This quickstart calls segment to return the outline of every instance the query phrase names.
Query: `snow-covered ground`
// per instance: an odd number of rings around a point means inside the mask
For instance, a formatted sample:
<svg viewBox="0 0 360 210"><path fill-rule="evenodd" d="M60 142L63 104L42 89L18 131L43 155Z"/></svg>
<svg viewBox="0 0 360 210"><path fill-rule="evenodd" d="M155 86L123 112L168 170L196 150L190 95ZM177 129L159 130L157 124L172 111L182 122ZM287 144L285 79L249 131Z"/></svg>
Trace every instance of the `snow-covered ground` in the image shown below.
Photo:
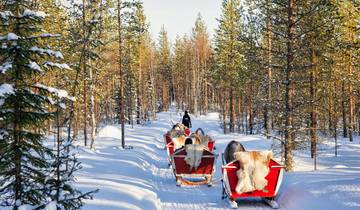
<svg viewBox="0 0 360 210"><path fill-rule="evenodd" d="M89 200L83 209L88 210L143 209L226 209L230 208L227 202L221 199L221 170L221 158L217 159L215 182L212 187L203 186L195 187L177 187L172 171L168 166L167 156L162 135L169 129L171 120L178 121L182 117L174 112L158 113L158 119L145 126L126 127L126 144L135 147L130 150L120 150L120 136L121 132L118 126L107 126L101 129L95 143L95 152L80 146L80 160L84 168L77 173L78 185L83 191L96 189L100 189L93 200ZM329 143L322 146L319 152L319 171L313 171L313 163L307 152L298 152L296 159L297 164L296 172L286 173L278 197L278 201L282 209L293 210L325 210L360 209L360 150L359 139L352 143L341 140L338 157L333 156L333 145ZM196 118L192 115L193 129L201 127L216 140L216 153L220 154L224 149L229 141L234 139L242 142L247 150L266 150L271 148L271 141L265 139L261 136L254 135L250 136L235 134L224 135L219 127L218 115L214 113ZM240 209L270 209L261 200L255 199L248 200L244 199L239 202Z"/></svg>

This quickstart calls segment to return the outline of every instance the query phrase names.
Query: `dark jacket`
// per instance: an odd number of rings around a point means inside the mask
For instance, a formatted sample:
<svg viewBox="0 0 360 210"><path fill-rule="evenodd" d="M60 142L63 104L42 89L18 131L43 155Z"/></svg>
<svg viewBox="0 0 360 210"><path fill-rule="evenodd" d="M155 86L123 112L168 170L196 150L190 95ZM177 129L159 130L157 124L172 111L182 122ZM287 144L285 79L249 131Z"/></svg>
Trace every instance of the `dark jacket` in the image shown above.
<svg viewBox="0 0 360 210"><path fill-rule="evenodd" d="M187 113L185 114L184 115L182 121L182 125L183 123L186 127L191 128L192 126L190 117Z"/></svg>

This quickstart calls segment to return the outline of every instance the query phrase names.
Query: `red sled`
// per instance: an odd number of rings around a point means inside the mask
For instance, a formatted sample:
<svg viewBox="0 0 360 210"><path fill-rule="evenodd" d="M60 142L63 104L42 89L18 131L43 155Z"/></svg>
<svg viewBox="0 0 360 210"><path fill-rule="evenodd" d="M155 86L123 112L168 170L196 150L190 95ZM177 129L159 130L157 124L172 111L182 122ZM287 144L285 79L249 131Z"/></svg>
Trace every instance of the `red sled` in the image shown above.
<svg viewBox="0 0 360 210"><path fill-rule="evenodd" d="M165 144L165 149L166 149L169 156L170 157L174 152L174 145L172 139L169 134L165 134L164 136Z"/></svg>
<svg viewBox="0 0 360 210"><path fill-rule="evenodd" d="M172 161L171 162L176 181L177 186L188 185L196 185L207 184L208 186L212 186L212 181L214 174L215 170L215 166L217 155L216 155L207 149L203 149L203 152L200 164L196 169L191 167L185 162L185 158L187 154L185 148L182 148L175 152L171 157Z"/></svg>
<svg viewBox="0 0 360 210"><path fill-rule="evenodd" d="M251 192L243 193L236 193L235 189L238 182L238 178L236 173L240 168L240 162L236 160L226 164L225 163L223 155L222 156L222 160L223 164L222 169L222 182L223 192L222 199L228 198L230 205L234 208L238 208L236 200L243 198L250 198L256 197L261 198L269 205L273 208L279 208L279 206L275 199L278 192L280 188L282 182L284 170L284 166L275 161L271 159L268 166L270 170L268 175L264 178L268 181L268 185L265 188L267 192L256 190Z"/></svg>

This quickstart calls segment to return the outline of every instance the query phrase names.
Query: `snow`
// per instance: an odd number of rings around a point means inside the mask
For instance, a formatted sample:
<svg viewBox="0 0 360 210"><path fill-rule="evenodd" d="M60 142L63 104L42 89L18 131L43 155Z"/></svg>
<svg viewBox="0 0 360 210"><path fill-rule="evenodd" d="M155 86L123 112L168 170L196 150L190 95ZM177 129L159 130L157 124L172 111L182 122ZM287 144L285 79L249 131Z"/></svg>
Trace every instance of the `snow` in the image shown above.
<svg viewBox="0 0 360 210"><path fill-rule="evenodd" d="M51 66L52 67L57 67L57 68L70 70L71 69L67 64L63 63L59 64L61 63L46 62L45 62L44 66L47 67Z"/></svg>
<svg viewBox="0 0 360 210"><path fill-rule="evenodd" d="M17 209L22 210L33 210L35 207L31 205L25 204L27 205L23 205L19 206L19 208Z"/></svg>
<svg viewBox="0 0 360 210"><path fill-rule="evenodd" d="M11 69L12 67L12 62L11 61L7 61L5 62L1 65L0 66L0 73L5 74L7 70Z"/></svg>
<svg viewBox="0 0 360 210"><path fill-rule="evenodd" d="M89 22L92 24L94 24L99 22L99 20L94 19Z"/></svg>
<svg viewBox="0 0 360 210"><path fill-rule="evenodd" d="M70 100L75 101L75 98L68 95L67 91L65 90L57 89L53 87L46 86L42 84L37 83L35 86L35 87L40 88L46 90L51 93L55 95L59 98L61 99L62 98L66 98Z"/></svg>
<svg viewBox="0 0 360 210"><path fill-rule="evenodd" d="M6 130L0 129L0 139L2 139L6 136L8 136L8 132Z"/></svg>
<svg viewBox="0 0 360 210"><path fill-rule="evenodd" d="M57 205L56 201L53 201L51 202L45 206L44 210L57 210L57 206L55 205ZM19 210L32 210L36 208L36 207L31 205L25 204L27 205L23 205L19 206Z"/></svg>
<svg viewBox="0 0 360 210"><path fill-rule="evenodd" d="M31 47L29 50L33 52L36 52L42 54L48 54L49 56L53 56L60 59L64 59L64 58L61 52L57 51L49 50L51 49L46 49L35 47Z"/></svg>
<svg viewBox="0 0 360 210"><path fill-rule="evenodd" d="M28 37L31 38L44 38L57 37L61 37L61 35L59 34L50 34L46 33L46 34L35 35Z"/></svg>
<svg viewBox="0 0 360 210"><path fill-rule="evenodd" d="M1 11L0 13L0 17L3 19L7 19L11 16L13 16L13 13L10 11Z"/></svg>
<svg viewBox="0 0 360 210"><path fill-rule="evenodd" d="M182 116L175 112L164 112L157 115L158 120L150 122L144 126L136 125L132 129L130 125L126 125L126 144L134 147L129 150L121 150L121 129L119 125L108 125L101 128L95 141L95 151L83 146L83 140L77 141L79 156L83 168L76 173L76 186L85 192L99 188L101 190L94 195L94 200L85 200L86 205L81 209L88 210L95 210L144 209L148 210L157 209L187 209L212 209L217 210L230 209L230 205L226 201L221 199L221 158L217 159L216 169L213 186L183 187L177 187L172 169L168 167L168 157L164 145L163 135L171 126L171 121L178 122ZM297 151L295 158L296 163L295 172L285 173L283 182L277 198L281 209L286 210L350 210L359 209L360 205L360 138L356 138L352 144L346 139L339 139L338 157L333 156L334 143L330 139L319 145L318 171L313 171L313 162L308 151ZM216 141L216 154L221 154L230 140L240 141L247 150L267 150L271 148L272 142L259 135L223 134L219 126L219 117L217 113L209 113L207 116L192 117L193 131L200 127ZM239 199L239 209L254 210L267 210L272 209L259 199ZM53 145L53 141L49 139L49 144ZM57 204L52 202L50 206ZM279 160L279 156L274 158Z"/></svg>
<svg viewBox="0 0 360 210"><path fill-rule="evenodd" d="M65 109L66 109L66 104L62 103L59 103L60 108Z"/></svg>
<svg viewBox="0 0 360 210"><path fill-rule="evenodd" d="M39 72L43 72L39 65L35 62L31 61L30 62L28 65L28 67Z"/></svg>
<svg viewBox="0 0 360 210"><path fill-rule="evenodd" d="M100 130L99 135L98 133L98 138L113 138L115 139L121 137L121 130L114 126L109 126L111 125L107 126Z"/></svg>
<svg viewBox="0 0 360 210"><path fill-rule="evenodd" d="M13 33L8 33L6 36L2 37L0 37L0 40L6 40L11 41L18 40L20 37Z"/></svg>
<svg viewBox="0 0 360 210"><path fill-rule="evenodd" d="M61 35L59 34L40 34L39 36L43 38L50 37L61 37Z"/></svg>
<svg viewBox="0 0 360 210"><path fill-rule="evenodd" d="M14 94L14 90L13 85L5 83L3 84L1 84L0 87L0 97L3 97L8 94Z"/></svg>
<svg viewBox="0 0 360 210"><path fill-rule="evenodd" d="M18 37L17 35L13 33L9 33L7 36L7 40L11 41L12 40L18 40L19 39L19 35Z"/></svg>
<svg viewBox="0 0 360 210"><path fill-rule="evenodd" d="M87 200L83 210L144 209L230 209L230 205L226 201L221 199L221 158L217 159L216 170L213 187L202 186L194 187L177 187L172 170L168 166L168 158L164 146L163 135L171 126L171 121L180 121L181 116L174 112L158 113L158 120L143 126L134 125L134 129L126 124L126 144L135 147L130 150L121 150L121 130L119 125L104 126L100 131L95 141L95 151L83 147L79 147L80 154L79 158L82 163L83 169L76 173L78 187L85 191L100 189L93 200ZM313 162L308 152L298 150L295 160L297 164L296 171L291 173L285 173L284 179L277 198L281 209L292 210L316 210L320 209L335 210L357 209L360 205L360 149L359 140L353 143L343 140L340 148L338 157L333 157L333 145L331 141L319 148L318 171L313 171ZM267 140L262 136L257 135L223 134L219 126L219 117L217 113L209 113L208 115L196 117L192 115L193 131L200 127L216 140L216 153L220 154L231 140L238 140L249 150L269 150L271 146L271 140ZM239 209L256 210L266 210L271 209L259 199L241 199L239 203ZM78 145L83 145L83 141L78 141Z"/></svg>
<svg viewBox="0 0 360 210"><path fill-rule="evenodd" d="M23 11L22 17L33 17L40 18L44 18L48 15L47 14L41 11L34 11L27 9L25 9L24 13Z"/></svg>
<svg viewBox="0 0 360 210"><path fill-rule="evenodd" d="M46 205L45 210L57 210L57 202L55 201L54 201L50 202L50 203Z"/></svg>

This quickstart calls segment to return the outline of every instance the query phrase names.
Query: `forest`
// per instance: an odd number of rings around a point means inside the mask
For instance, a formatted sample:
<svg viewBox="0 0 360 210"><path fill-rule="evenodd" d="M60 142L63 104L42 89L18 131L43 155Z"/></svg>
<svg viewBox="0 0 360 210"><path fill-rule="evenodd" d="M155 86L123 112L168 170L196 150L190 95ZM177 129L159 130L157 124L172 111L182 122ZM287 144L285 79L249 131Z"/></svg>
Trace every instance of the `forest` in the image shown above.
<svg viewBox="0 0 360 210"><path fill-rule="evenodd" d="M79 209L83 204L83 200L92 197L96 190L83 194L69 184L80 165L72 150L75 141L94 151L97 133L105 125L116 124L121 125L120 147L131 150L131 146L126 143L127 126L145 125L157 118L159 113L168 111L174 106L180 113L187 109L194 117L219 112L218 124L225 134L238 133L249 135L262 135L280 145L281 158L288 172L294 171L294 153L298 150L309 150L316 164L318 144L327 139L336 142L343 137L352 143L360 133L360 76L359 72L360 40L360 2L352 0L222 0L221 16L217 17L218 25L212 37L201 14L195 18L191 33L180 35L172 43L164 26L154 38L150 31L142 0L22 0L0 0L0 208L12 206L16 210L23 204L35 205L39 210L45 207L49 199L55 200L65 209ZM47 135L54 136L53 147L49 148L42 143Z"/></svg>

